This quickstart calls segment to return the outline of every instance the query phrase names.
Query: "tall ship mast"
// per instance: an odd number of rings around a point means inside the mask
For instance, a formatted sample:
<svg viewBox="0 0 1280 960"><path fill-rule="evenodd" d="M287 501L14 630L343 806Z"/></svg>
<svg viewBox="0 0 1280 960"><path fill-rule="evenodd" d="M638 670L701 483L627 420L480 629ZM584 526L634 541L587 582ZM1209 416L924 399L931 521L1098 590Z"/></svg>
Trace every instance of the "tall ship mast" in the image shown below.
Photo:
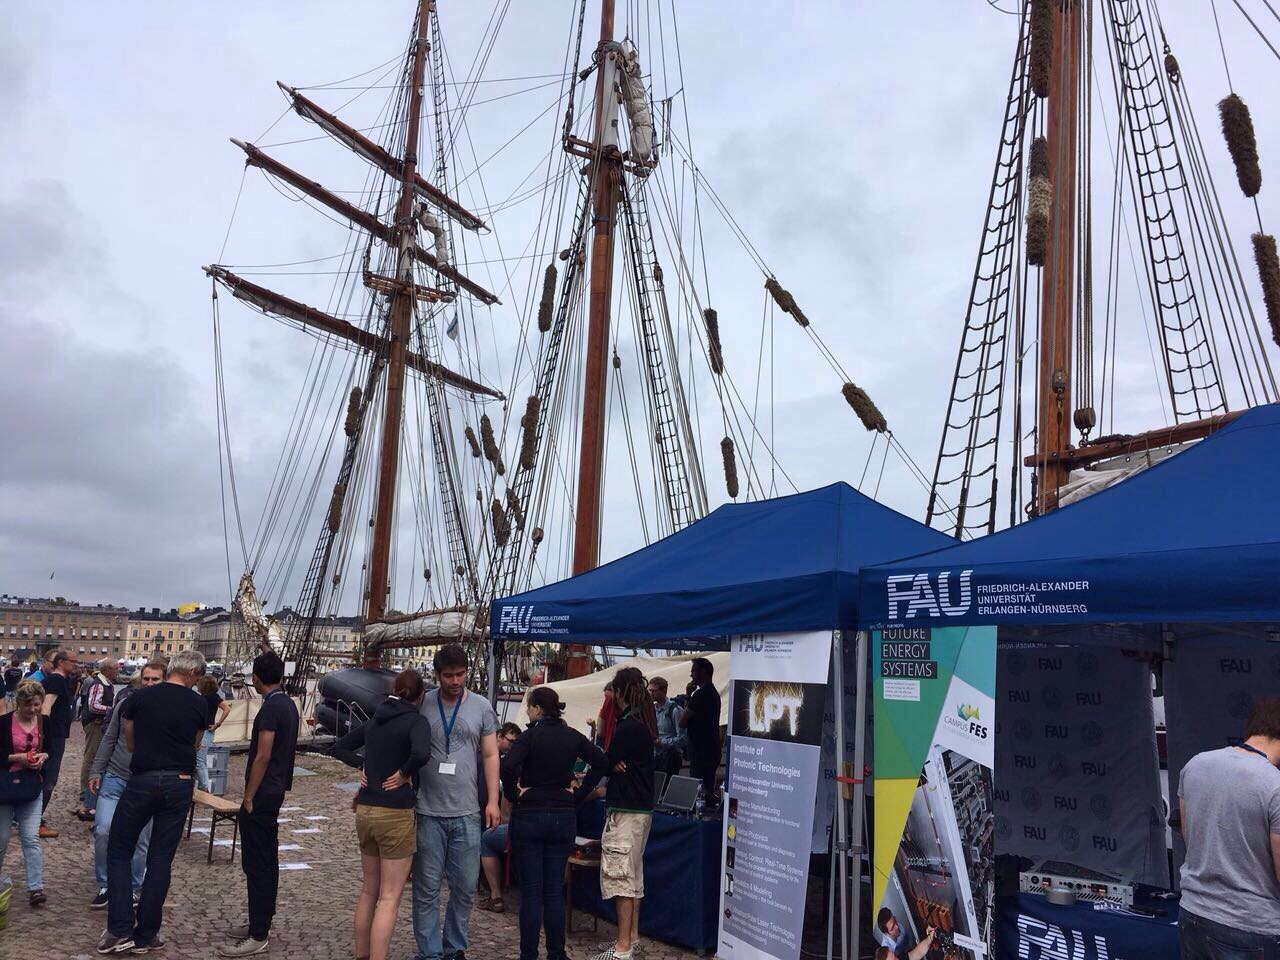
<svg viewBox="0 0 1280 960"><path fill-rule="evenodd" d="M901 454L879 409L851 379L794 297L773 275L694 160L673 6L660 4L662 16L630 4L620 22L614 0L566 3L570 39L557 72L523 78L492 75L505 10L491 18L466 75L458 75L444 45L440 6L464 12L467 5L419 0L404 54L353 79L311 87L279 83L290 113L313 125L310 134L232 141L245 157L245 188L261 175L275 192L336 224L341 253L266 264L210 263L219 390L219 427L229 548L242 562L232 607L233 661L270 645L294 665L290 682L299 690L310 673L344 659L322 643L325 619L355 605L366 623L359 666L376 669L389 653L456 640L471 644L477 680L485 679L489 600L599 565L610 525L633 527L647 543L704 516L713 498L750 499L795 489L775 455L771 362L757 345L798 332L831 370L831 401L851 407L850 428ZM223 294L317 339L256 528L241 510L224 370L234 337L220 314ZM344 148L363 186L324 186L279 156L312 145ZM483 106L541 92L556 99L508 137L474 129ZM716 303L716 265L706 251L729 251L761 275L755 293L732 290ZM509 152L527 153L534 168L521 182L490 189L491 161ZM514 648L497 668L517 683L546 651ZM301 279L324 303L278 292L258 280L263 275ZM601 653L573 648L557 665L567 676L586 672ZM751 344L755 367L734 378L730 333ZM380 107L357 120L331 102L371 104L377 91L388 91ZM759 319L755 331L739 319L721 330L719 306ZM589 40L588 7L598 13L598 40ZM711 471L722 475L723 491L708 488ZM268 615L288 601L291 616ZM227 243L238 236L233 212Z"/></svg>
<svg viewBox="0 0 1280 960"><path fill-rule="evenodd" d="M1280 277L1275 240L1263 227L1256 140L1248 108L1231 87L1228 46L1221 44L1225 77L1187 77L1177 59L1173 22L1166 27L1158 0L1022 0L1012 6L1018 29L995 166L927 510L928 523L962 538L979 535L1052 510L1103 488L1221 427L1244 409L1278 398L1271 355L1280 340ZM1190 84L1216 84L1226 80L1218 115L1227 150L1207 140L1214 131L1196 120L1189 95ZM1227 153L1257 228L1249 239L1228 220L1233 184L1214 173ZM1184 28L1221 33L1216 4L1208 3L1183 12ZM1165 424L1142 423L1135 410L1159 405Z"/></svg>

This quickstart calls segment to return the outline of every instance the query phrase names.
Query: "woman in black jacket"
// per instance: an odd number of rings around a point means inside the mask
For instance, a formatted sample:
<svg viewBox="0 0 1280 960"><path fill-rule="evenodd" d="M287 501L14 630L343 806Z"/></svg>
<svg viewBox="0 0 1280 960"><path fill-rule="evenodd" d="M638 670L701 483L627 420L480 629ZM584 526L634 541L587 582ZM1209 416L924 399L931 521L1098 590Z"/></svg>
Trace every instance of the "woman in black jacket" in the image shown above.
<svg viewBox="0 0 1280 960"><path fill-rule="evenodd" d="M563 886L565 867L576 833L576 808L590 793L573 787L576 761L583 760L591 767L596 782L607 770L605 754L587 738L560 719L563 706L554 690L540 686L529 693L528 711L531 725L516 741L501 762L501 778L506 796L513 804L509 836L522 887L519 921L521 960L537 960L540 928L545 928L547 960L566 960Z"/></svg>
<svg viewBox="0 0 1280 960"><path fill-rule="evenodd" d="M420 673L406 669L395 678L390 696L378 706L371 720L339 739L330 752L350 766L362 767L361 786L353 801L364 878L355 909L354 954L362 960L385 960L402 896L416 849L415 808L418 770L430 759L431 737L428 721L418 712L425 689ZM354 752L364 746L364 758Z"/></svg>

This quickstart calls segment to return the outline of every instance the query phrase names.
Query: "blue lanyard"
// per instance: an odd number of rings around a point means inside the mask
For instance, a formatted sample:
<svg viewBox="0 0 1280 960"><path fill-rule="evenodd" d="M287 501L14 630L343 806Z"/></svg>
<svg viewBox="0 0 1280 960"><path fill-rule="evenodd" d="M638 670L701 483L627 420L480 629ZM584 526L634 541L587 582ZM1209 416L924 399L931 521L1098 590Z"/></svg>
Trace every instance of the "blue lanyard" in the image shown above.
<svg viewBox="0 0 1280 960"><path fill-rule="evenodd" d="M437 696L437 704L440 715L442 726L446 736L446 760L451 754L451 735L455 725L458 713L465 692L460 696L454 705L451 717L446 720L443 705L441 699Z"/></svg>

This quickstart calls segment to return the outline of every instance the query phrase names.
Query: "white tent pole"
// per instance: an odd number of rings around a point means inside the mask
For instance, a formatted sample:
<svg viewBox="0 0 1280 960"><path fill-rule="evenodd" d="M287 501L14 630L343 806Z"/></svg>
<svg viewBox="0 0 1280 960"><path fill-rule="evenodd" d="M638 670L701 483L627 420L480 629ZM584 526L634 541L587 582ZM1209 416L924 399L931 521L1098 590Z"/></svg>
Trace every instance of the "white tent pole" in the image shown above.
<svg viewBox="0 0 1280 960"><path fill-rule="evenodd" d="M860 629L856 635L855 662L854 667L856 675L856 723L853 770L853 807L851 849L854 857L855 871L853 885L853 955L856 959L860 956L861 878L861 862L865 848L864 835L865 787L864 783L866 731L865 727L868 667L869 633Z"/></svg>
<svg viewBox="0 0 1280 960"><path fill-rule="evenodd" d="M834 784L836 791L835 820L835 843L832 847L838 864L841 930L841 960L848 960L849 956L848 850L848 827L842 787L838 779ZM842 776L844 767L844 704L842 631L837 630L832 633L832 676L835 693L834 735L835 739L835 768L837 777Z"/></svg>

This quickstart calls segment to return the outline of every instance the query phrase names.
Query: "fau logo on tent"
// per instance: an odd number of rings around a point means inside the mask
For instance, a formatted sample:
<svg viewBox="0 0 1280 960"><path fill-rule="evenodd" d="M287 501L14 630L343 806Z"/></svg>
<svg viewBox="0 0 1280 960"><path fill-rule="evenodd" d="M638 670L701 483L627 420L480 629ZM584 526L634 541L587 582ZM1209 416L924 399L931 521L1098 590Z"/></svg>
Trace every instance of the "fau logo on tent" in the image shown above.
<svg viewBox="0 0 1280 960"><path fill-rule="evenodd" d="M529 605L513 605L504 607L500 612L499 633L504 634L512 633L519 634L529 633L534 605Z"/></svg>
<svg viewBox="0 0 1280 960"><path fill-rule="evenodd" d="M886 588L889 609L888 618L893 621L902 619L902 605L906 604L905 620L923 616L935 618L960 616L967 612L971 604L971 570L964 570L959 573L956 603L952 603L951 571L943 571L935 575L923 573L915 574L892 575L887 578Z"/></svg>

